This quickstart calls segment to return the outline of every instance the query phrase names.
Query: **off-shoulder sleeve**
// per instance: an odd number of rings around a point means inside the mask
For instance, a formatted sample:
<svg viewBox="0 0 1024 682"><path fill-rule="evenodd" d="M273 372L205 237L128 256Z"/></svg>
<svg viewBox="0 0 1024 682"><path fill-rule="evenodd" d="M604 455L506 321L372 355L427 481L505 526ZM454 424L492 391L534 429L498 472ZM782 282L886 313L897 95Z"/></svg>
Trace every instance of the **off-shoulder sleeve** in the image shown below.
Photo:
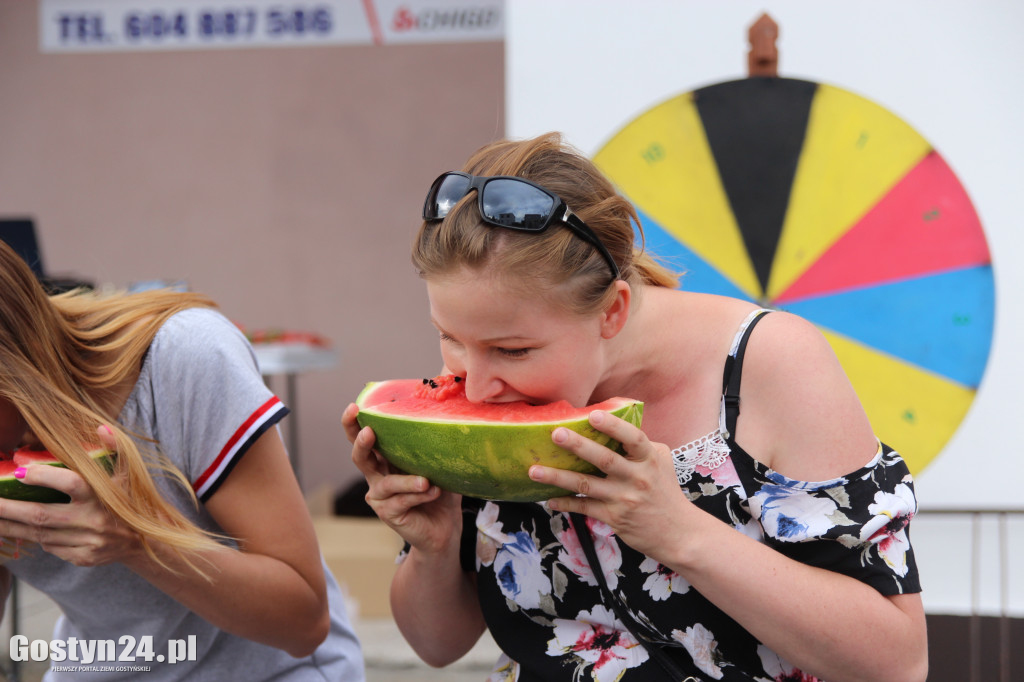
<svg viewBox="0 0 1024 682"><path fill-rule="evenodd" d="M880 443L878 453L867 466L847 476L820 482L803 482L790 479L761 465L754 468L754 490L749 498L750 512L762 524L766 543L782 553L804 563L848 575L870 585L885 595L921 592L920 581L909 534L909 523L918 511L913 479L902 457L888 446Z"/></svg>

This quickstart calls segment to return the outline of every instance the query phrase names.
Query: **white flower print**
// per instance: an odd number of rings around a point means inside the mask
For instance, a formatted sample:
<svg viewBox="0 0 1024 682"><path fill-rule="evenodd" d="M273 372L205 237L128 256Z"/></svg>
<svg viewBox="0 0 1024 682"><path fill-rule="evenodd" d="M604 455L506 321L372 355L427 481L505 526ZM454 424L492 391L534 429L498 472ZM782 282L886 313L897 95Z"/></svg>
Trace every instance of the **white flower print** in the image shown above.
<svg viewBox="0 0 1024 682"><path fill-rule="evenodd" d="M478 564L477 568L484 566L490 566L493 561L500 546L508 542L508 537L498 519L499 507L492 502L487 502L477 515L476 521L477 533L476 555Z"/></svg>
<svg viewBox="0 0 1024 682"><path fill-rule="evenodd" d="M820 483L813 486L774 475L772 484L766 484L751 497L751 513L760 517L767 536L786 542L799 542L823 535L836 524L830 518L838 508L834 500L826 496L813 495L819 488Z"/></svg>
<svg viewBox="0 0 1024 682"><path fill-rule="evenodd" d="M502 653L499 657L486 681L487 682L518 682L520 668L518 664L510 659L506 654Z"/></svg>
<svg viewBox="0 0 1024 682"><path fill-rule="evenodd" d="M759 521L755 518L750 517L740 523L740 519L735 519L734 524L734 528L741 533L746 536L761 543L765 543L764 534L764 529Z"/></svg>
<svg viewBox="0 0 1024 682"><path fill-rule="evenodd" d="M615 539L611 527L604 523L587 517L587 526L593 538L596 553L603 569L609 589L616 589L618 582L618 571L622 563L621 549ZM567 520L565 529L556 535L562 546L558 554L558 560L588 585L594 586L598 584L575 531Z"/></svg>
<svg viewBox="0 0 1024 682"><path fill-rule="evenodd" d="M817 677L804 673L781 657L772 650L760 643L757 649L764 671L773 677L771 679L777 682L819 682Z"/></svg>
<svg viewBox="0 0 1024 682"><path fill-rule="evenodd" d="M497 550L494 560L494 570L501 591L506 598L523 608L536 608L540 606L542 597L551 594L552 589L549 575L545 573L541 564L541 554L529 532L520 531L506 536L507 541Z"/></svg>
<svg viewBox="0 0 1024 682"><path fill-rule="evenodd" d="M579 661L573 680L581 679L586 666L592 666L591 678L597 682L615 682L621 679L626 670L642 665L648 658L648 651L619 625L612 612L598 604L592 611L581 611L574 620L554 619L553 639L548 641L547 655L560 657L572 654Z"/></svg>
<svg viewBox="0 0 1024 682"><path fill-rule="evenodd" d="M594 574L567 515L544 504L509 504L468 499L463 505L476 517L465 530L475 536L480 599L492 622L496 639L516 654L511 659L504 654L481 679L487 682L519 682L526 679L562 679L573 682L623 682L634 677L659 679L662 673L650 650L640 644L601 600ZM899 455L885 448L884 456L871 466L831 481L804 482L793 480L745 458L729 459L717 467L702 462L682 490L707 512L747 536L803 558L821 548L836 571L861 577L866 582L892 581L901 591L918 591L919 585L907 524L917 510L911 477ZM762 682L819 682L750 637L726 641L726 632L716 625L721 615L685 578L620 542L609 525L587 520L606 578L618 593L628 582L627 607L647 629L668 640L674 654L684 660L692 675L708 682L722 682L735 676Z"/></svg>
<svg viewBox="0 0 1024 682"><path fill-rule="evenodd" d="M719 658L716 641L713 634L703 624L698 623L693 626L687 627L685 631L673 630L672 634L673 638L682 643L690 655L696 665L701 671L715 679L723 678L723 672L716 662Z"/></svg>
<svg viewBox="0 0 1024 682"><path fill-rule="evenodd" d="M876 545L879 554L890 568L900 577L904 577L908 572L907 555L911 545L905 529L916 513L916 499L910 487L903 482L895 487L893 494L881 491L875 492L874 501L867 510L874 515L861 529L860 541Z"/></svg>
<svg viewBox="0 0 1024 682"><path fill-rule="evenodd" d="M639 567L643 572L650 574L643 585L644 590L656 601L665 601L674 593L683 594L689 590L690 584L679 574L664 566L659 562L649 557L646 557Z"/></svg>

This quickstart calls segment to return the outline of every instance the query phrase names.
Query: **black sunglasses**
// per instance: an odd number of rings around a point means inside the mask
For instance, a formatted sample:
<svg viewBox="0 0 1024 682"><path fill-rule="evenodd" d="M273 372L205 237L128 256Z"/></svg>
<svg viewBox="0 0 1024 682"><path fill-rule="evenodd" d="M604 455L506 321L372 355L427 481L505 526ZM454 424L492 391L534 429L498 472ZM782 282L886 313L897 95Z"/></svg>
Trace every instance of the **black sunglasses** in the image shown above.
<svg viewBox="0 0 1024 682"><path fill-rule="evenodd" d="M497 226L527 232L543 232L554 221L560 222L581 238L594 246L610 267L614 281L620 278L620 271L615 261L595 232L573 213L562 199L541 186L523 178L512 176L475 176L460 172L445 172L434 181L426 197L423 209L423 220L428 221L442 220L458 202L472 190L478 191L478 211L485 222Z"/></svg>

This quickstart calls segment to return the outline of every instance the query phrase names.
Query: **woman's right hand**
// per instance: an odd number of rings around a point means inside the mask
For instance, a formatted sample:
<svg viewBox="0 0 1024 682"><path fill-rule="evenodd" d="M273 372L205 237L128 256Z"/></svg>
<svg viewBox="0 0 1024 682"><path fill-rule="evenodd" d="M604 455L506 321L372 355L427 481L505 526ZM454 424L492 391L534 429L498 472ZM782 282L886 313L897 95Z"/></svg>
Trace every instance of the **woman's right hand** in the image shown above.
<svg viewBox="0 0 1024 682"><path fill-rule="evenodd" d="M342 421L347 437L353 443L352 460L365 478L370 488L365 499L378 517L394 530L413 547L428 553L437 553L449 550L452 542L457 542L461 531L461 495L444 491L421 476L407 475L397 470L380 454L374 449L375 435L370 427L360 429L356 419L358 407L351 403L342 414Z"/></svg>
<svg viewBox="0 0 1024 682"><path fill-rule="evenodd" d="M391 584L390 599L392 614L402 633L417 654L432 666L441 667L456 661L472 648L486 628L476 591L474 575L461 570L459 553L462 527L461 495L441 490L421 476L406 475L390 465L384 457L374 450L375 435L370 427L360 429L356 419L358 408L354 403L345 409L342 420L347 436L353 444L352 459L370 485L366 500L378 517L399 534L413 548L397 568ZM439 629L438 622L447 623Z"/></svg>

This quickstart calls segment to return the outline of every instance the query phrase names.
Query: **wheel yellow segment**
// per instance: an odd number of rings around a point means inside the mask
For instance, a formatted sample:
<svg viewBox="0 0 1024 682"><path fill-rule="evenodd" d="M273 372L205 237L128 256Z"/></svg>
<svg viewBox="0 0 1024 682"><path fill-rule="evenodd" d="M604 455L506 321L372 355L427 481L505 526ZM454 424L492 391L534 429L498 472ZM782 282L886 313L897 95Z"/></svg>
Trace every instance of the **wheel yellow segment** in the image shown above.
<svg viewBox="0 0 1024 682"><path fill-rule="evenodd" d="M665 102L644 113L612 138L594 157L595 163L635 205L701 258L722 268L720 272L754 300L761 299L762 292L741 234L724 190L691 92Z"/></svg>
<svg viewBox="0 0 1024 682"><path fill-rule="evenodd" d="M899 451L914 475L924 469L950 439L966 414L975 396L975 390L906 363L843 336L823 330L865 408L874 430L890 445Z"/></svg>
<svg viewBox="0 0 1024 682"><path fill-rule="evenodd" d="M772 300L784 291L931 150L929 143L909 125L885 109L850 92L822 84L814 98L805 139L792 189L782 234L775 254L768 286L768 299Z"/></svg>

